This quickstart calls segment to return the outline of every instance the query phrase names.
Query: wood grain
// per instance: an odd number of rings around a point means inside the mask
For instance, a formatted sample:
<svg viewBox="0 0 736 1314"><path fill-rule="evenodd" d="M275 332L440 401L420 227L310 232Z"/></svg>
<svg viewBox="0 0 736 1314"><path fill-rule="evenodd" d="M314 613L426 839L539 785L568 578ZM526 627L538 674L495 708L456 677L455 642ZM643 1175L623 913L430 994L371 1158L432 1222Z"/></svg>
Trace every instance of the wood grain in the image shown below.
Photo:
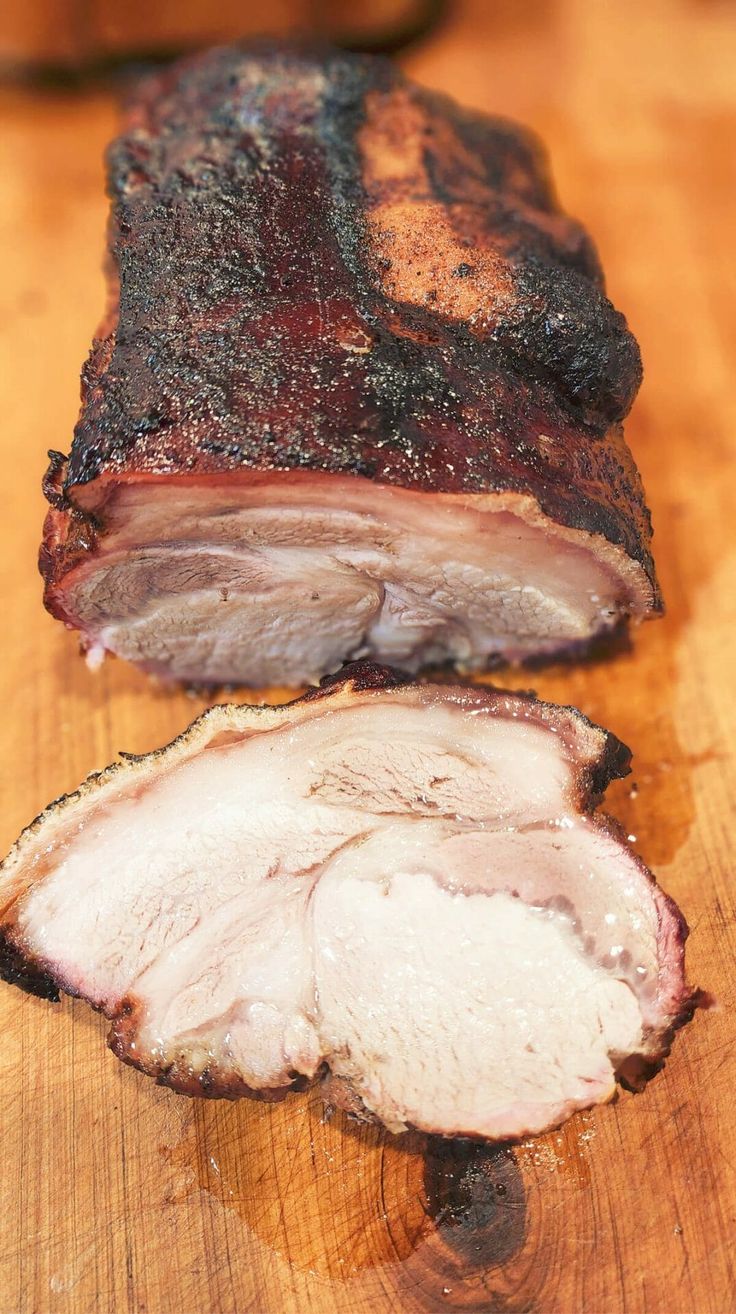
<svg viewBox="0 0 736 1314"><path fill-rule="evenodd" d="M733 849L736 794L734 665L736 572L734 196L736 192L736 10L715 0L536 0L465 0L435 39L406 60L410 72L474 104L516 115L542 131L552 150L561 195L597 236L615 300L625 308L642 344L647 375L627 431L650 493L668 618L640 630L633 651L598 665L505 679L582 707L634 746L635 776L615 789L610 805L691 920L690 975L720 1001L682 1033L665 1071L648 1088L514 1151L447 1146L418 1137L399 1140L322 1117L319 1100L299 1095L280 1106L195 1104L163 1091L116 1062L102 1045L103 1025L81 1005L51 1006L0 988L3 1171L0 1175L0 1311L4 1314L218 1311L224 1314L424 1314L447 1310L547 1314L723 1314L736 1308L733 1268L736 1201ZM76 656L75 639L44 615L34 561L43 509L38 487L47 446L67 448L76 411L78 371L103 300L99 266L105 216L100 155L115 123L114 96L97 90L74 98L1 92L3 477L0 569L5 628L1 649L3 849L42 805L121 749L143 751L172 737L203 707L203 701L157 691L120 662L92 677Z"/></svg>

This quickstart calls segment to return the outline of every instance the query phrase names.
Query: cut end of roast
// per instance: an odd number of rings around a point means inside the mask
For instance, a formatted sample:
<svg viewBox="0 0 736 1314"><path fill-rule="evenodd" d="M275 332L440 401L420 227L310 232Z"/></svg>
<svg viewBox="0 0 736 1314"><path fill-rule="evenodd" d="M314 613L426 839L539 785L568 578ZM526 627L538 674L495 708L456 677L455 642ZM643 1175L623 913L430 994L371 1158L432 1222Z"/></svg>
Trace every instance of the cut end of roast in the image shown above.
<svg viewBox="0 0 736 1314"><path fill-rule="evenodd" d="M55 453L44 487L50 503L41 558L50 612L80 631L96 661L108 650L163 676L199 684L300 685L363 656L409 669L451 661L461 670L585 650L614 627L662 609L652 558L650 514L620 426L641 381L638 348L622 317L606 299L596 254L585 232L558 207L539 145L523 128L467 111L410 83L381 59L265 48L211 51L156 75L140 88L123 135L109 149L111 307L84 371L82 408L68 460Z"/></svg>
<svg viewBox="0 0 736 1314"><path fill-rule="evenodd" d="M611 824L590 814L611 776L625 772L628 755L618 742L574 711L505 692L397 682L386 670L363 664L286 707L214 707L169 747L147 757L124 760L48 809L23 835L3 866L0 887L1 926L13 980L28 989L41 984L84 997L111 1020L111 1045L119 1057L184 1093L234 1098L250 1092L269 1099L320 1080L328 1097L390 1128L504 1139L542 1131L615 1094L617 1076L655 1070L695 1002L684 976L685 923Z"/></svg>
<svg viewBox="0 0 736 1314"><path fill-rule="evenodd" d="M654 607L653 590L642 567L601 537L567 529L546 517L530 497L505 493L476 496L418 493L354 479L280 474L269 478L131 482L106 488L106 500L94 509L97 527L52 510L47 527L47 605L56 615L80 630L95 661L110 652L138 664L152 674L198 685L301 686L355 658L394 663L411 672L448 662L465 671L479 670L498 660L513 662L577 654L618 628L624 618L643 619ZM93 533L95 549L78 555L72 550L78 533ZM71 554L70 569L56 567Z"/></svg>

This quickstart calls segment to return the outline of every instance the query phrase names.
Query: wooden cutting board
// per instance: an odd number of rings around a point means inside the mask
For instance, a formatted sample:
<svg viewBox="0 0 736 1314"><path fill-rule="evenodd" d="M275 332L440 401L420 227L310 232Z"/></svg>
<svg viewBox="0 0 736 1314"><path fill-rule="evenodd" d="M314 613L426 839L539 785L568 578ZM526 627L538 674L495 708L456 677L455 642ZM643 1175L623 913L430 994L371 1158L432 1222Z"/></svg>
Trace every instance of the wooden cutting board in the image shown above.
<svg viewBox="0 0 736 1314"><path fill-rule="evenodd" d="M405 60L411 73L474 104L521 117L545 134L565 204L588 224L600 244L613 295L641 340L648 375L627 430L654 508L658 563L670 613L637 633L633 651L590 667L507 676L504 680L577 705L633 745L635 774L612 791L609 805L690 919L689 975L720 1001L681 1034L666 1069L643 1094L574 1119L562 1130L511 1150L393 1138L335 1117L325 1124L318 1099L296 1095L280 1106L189 1102L124 1068L104 1049L104 1025L82 1004L49 1005L0 986L1 1147L0 1200L0 1313L146 1311L150 1314L380 1314L456 1310L515 1314L721 1314L736 1309L734 1259L736 1196L734 966L736 495L736 306L733 247L736 176L736 10L727 4L674 0L538 0L459 3L436 38ZM2 592L2 849L47 801L123 750L145 751L173 737L205 703L159 690L115 661L93 677L77 657L75 639L44 614L34 562L43 510L39 487L47 447L67 449L76 411L78 371L103 300L99 269L105 217L100 156L116 120L110 92L47 93L0 92L0 195L2 199Z"/></svg>

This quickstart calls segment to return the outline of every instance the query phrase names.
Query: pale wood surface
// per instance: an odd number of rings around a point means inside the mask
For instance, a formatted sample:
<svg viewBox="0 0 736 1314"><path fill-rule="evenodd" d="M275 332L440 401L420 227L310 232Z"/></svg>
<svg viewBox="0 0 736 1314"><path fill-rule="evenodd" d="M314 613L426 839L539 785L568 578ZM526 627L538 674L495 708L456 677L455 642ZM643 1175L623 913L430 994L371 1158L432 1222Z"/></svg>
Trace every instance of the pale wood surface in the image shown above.
<svg viewBox="0 0 736 1314"><path fill-rule="evenodd" d="M634 746L635 780L616 787L610 805L691 920L690 975L720 1001L682 1033L666 1069L639 1098L629 1096L511 1154L471 1152L321 1122L318 1102L298 1095L279 1107L191 1103L126 1070L104 1049L102 1024L82 1005L51 1006L0 987L0 1313L31 1314L122 1311L353 1314L452 1310L594 1314L721 1314L736 1309L733 1275L736 1202L733 888L736 574L734 193L736 189L736 12L732 5L678 0L539 0L535 3L467 1L435 39L405 60L412 73L472 103L521 117L543 132L552 150L560 192L598 238L614 299L625 308L642 344L648 376L628 427L654 510L657 556L670 614L637 634L634 653L591 667L507 679L580 706ZM5 629L0 649L2 772L1 848L50 799L123 750L144 751L172 737L204 703L155 690L120 662L92 677L76 655L75 639L43 613L34 562L43 508L38 486L47 447L67 448L76 411L78 370L103 300L99 266L105 216L100 155L116 121L112 95L45 96L1 93L3 463L0 566Z"/></svg>

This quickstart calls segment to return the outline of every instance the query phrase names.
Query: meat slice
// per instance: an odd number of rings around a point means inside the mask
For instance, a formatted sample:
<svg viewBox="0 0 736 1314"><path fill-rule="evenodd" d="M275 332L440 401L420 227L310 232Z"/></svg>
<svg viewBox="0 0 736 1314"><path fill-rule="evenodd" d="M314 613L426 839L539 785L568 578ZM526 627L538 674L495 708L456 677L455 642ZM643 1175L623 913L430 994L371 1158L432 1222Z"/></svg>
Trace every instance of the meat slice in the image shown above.
<svg viewBox="0 0 736 1314"><path fill-rule="evenodd" d="M651 530L639 478L620 430L642 374L636 342L604 294L602 273L588 236L557 205L540 146L523 128L471 113L407 81L387 62L364 57L263 49L214 51L161 72L144 84L110 153L110 308L84 372L82 410L68 459L54 452L45 487L50 504L41 556L48 609L79 631L96 656L110 650L162 675L198 683L299 684L360 656L399 662L410 671L446 659L465 669L582 649L629 617L641 619L662 609L649 547Z"/></svg>
<svg viewBox="0 0 736 1314"><path fill-rule="evenodd" d="M52 998L58 989L84 997L111 1020L110 1045L121 1058L177 1090L194 1095L276 1097L319 1078L326 1096L388 1127L503 1138L540 1131L614 1094L617 1076L636 1084L659 1065L695 1000L684 979L685 923L610 822L589 814L610 779L627 771L628 750L574 710L499 691L401 683L386 669L360 664L286 707L214 707L164 750L116 764L49 808L19 839L0 875L0 917L7 978Z"/></svg>

